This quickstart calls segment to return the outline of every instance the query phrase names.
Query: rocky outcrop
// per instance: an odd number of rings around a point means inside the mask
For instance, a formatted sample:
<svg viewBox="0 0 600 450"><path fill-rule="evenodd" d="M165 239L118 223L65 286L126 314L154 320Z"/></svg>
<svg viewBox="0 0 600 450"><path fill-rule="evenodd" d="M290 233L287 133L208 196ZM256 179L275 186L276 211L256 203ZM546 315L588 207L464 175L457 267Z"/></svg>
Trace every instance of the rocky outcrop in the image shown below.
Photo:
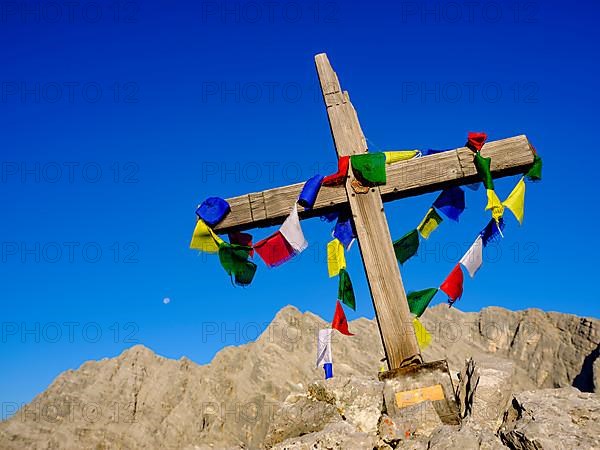
<svg viewBox="0 0 600 450"><path fill-rule="evenodd" d="M513 396L511 407L505 414L504 421L499 433L502 440L510 449L521 450L564 449L600 449L600 396L596 394L583 393L573 387L568 388L540 390L523 392Z"/></svg>
<svg viewBox="0 0 600 450"><path fill-rule="evenodd" d="M388 415L389 408L380 401L385 392L377 380L358 378L323 381L310 386L306 393L290 395L277 415L283 417L275 421L267 436L266 447L275 450L307 450L330 449L385 450L410 448L414 449L441 450L460 449L464 450L509 448L515 450L570 449L600 449L600 395L581 392L575 388L547 389L528 391L511 396L509 404L501 411L495 396L481 395L480 386L487 393L495 393L510 385L514 370L508 366L498 366L492 374L486 370L480 370L482 385L473 386L473 400L470 410L460 425L442 424L440 420L420 414L417 423L404 415L393 418ZM286 410L299 403L308 406L311 411L327 411L320 422L309 419L309 429L303 417L286 415ZM343 414L360 405L370 406L363 416ZM466 372L472 375L478 371L474 361L468 361ZM376 420L378 424L376 430L364 425ZM499 417L502 428L493 427Z"/></svg>
<svg viewBox="0 0 600 450"><path fill-rule="evenodd" d="M270 427L278 421L276 414L289 396L297 395L302 410L315 402L329 404L322 414L330 414L330 422L324 427L319 423L308 426L297 439L317 433L326 438L326 428L339 431L351 426L358 441L382 426L372 394L347 404L359 384L358 380L371 378L380 369L383 353L376 323L363 318L349 323L354 337L335 335L333 343L335 399L328 403L312 382L322 378L322 370L314 367L316 332L327 325L317 316L287 306L279 312L271 324L256 341L242 346L222 348L209 365L200 366L185 358L174 360L162 358L143 346L133 347L117 357L84 363L79 369L64 372L42 393L10 419L0 424L0 449L40 448L203 448L261 448ZM485 429L493 428L501 416L506 394L541 387L565 387L574 385L587 392L598 388L599 369L597 356L600 331L599 320L533 310L513 312L498 308L487 308L478 313L467 313L442 305L428 309L421 319L433 337L433 344L423 353L427 361L447 358L452 373L457 374L471 355L480 367L481 379L473 397L473 415L479 423L477 401L497 400ZM503 373L511 363L510 389L496 390L497 382L508 383L496 369ZM282 432L273 442L294 438ZM310 398L304 398L310 385L312 390ZM497 380L486 388L486 380ZM289 410L291 417L298 408ZM354 380L345 386L343 380Z"/></svg>

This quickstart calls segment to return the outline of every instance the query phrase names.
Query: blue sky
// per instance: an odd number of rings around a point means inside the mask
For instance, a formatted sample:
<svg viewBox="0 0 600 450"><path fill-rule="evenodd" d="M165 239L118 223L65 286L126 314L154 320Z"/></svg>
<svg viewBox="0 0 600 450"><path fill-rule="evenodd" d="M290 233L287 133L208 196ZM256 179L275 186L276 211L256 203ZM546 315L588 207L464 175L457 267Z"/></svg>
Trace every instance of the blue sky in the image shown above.
<svg viewBox="0 0 600 450"><path fill-rule="evenodd" d="M302 223L311 247L296 260L271 271L262 264L250 289L234 288L214 257L201 256L188 249L196 205L208 196L231 196L305 180L317 171L328 172L335 166L335 154L314 68L313 55L327 52L344 88L349 91L372 151L399 148L448 148L462 145L469 130L486 131L493 140L526 133L544 160L544 182L528 186L524 226L508 216L504 241L490 253L476 278L467 280L459 308L473 312L491 304L516 309L532 307L598 317L598 297L594 288L597 262L595 164L587 164L595 155L599 74L597 2L483 2L469 6L469 2L249 2L243 1L84 3L72 8L49 1L27 9L17 2L3 2L0 11L1 92L0 105L1 196L0 323L0 402L4 405L29 401L63 371L89 360L115 355L135 343L143 343L162 355L205 363L224 345L238 345L254 337L286 303L331 319L335 304L336 280L327 278L324 250L331 227L316 218ZM459 225L446 220L428 242L424 253L401 268L407 290L438 286L487 221L482 191L467 191L467 209ZM432 194L385 205L394 239L416 226L436 196ZM347 317L374 316L357 248L348 254L348 265L357 293L358 309ZM496 182L500 198L510 193L517 177ZM264 238L271 230L262 228L253 235ZM216 325L222 333L206 333Z"/></svg>

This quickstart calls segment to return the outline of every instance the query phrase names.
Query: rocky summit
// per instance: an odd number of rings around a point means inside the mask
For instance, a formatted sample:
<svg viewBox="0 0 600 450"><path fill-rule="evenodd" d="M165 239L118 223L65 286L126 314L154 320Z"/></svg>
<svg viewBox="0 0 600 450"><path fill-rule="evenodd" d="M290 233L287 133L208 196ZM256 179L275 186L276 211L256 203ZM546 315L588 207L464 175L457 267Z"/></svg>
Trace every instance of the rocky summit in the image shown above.
<svg viewBox="0 0 600 450"><path fill-rule="evenodd" d="M427 361L447 359L454 381L463 419L461 425L442 424L435 414L428 414L426 401L417 429L388 416L383 394L383 384L378 378L383 352L376 323L363 317L350 323L352 338L335 333L333 341L334 378L323 381L322 369L315 367L316 331L328 326L319 316L288 306L282 309L256 341L237 347L227 347L218 352L210 364L201 366L185 358L178 360L166 359L142 346L134 346L115 358L86 362L79 369L63 372L47 389L8 420L0 423L0 449L327 449L497 449L551 449L600 448L600 320L532 309L514 312L493 306L476 313L466 313L440 305L429 309L421 319L434 339L423 355Z"/></svg>

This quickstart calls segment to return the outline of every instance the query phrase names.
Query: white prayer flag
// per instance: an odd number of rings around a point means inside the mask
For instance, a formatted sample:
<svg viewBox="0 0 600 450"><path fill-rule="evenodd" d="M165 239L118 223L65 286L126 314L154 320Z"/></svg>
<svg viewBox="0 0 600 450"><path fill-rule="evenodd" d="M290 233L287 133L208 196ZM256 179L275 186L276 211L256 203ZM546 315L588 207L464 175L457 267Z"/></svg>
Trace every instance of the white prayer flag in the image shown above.
<svg viewBox="0 0 600 450"><path fill-rule="evenodd" d="M459 262L466 268L472 278L473 278L478 269L481 267L483 258L483 242L480 234L475 241L469 249L464 255Z"/></svg>
<svg viewBox="0 0 600 450"><path fill-rule="evenodd" d="M286 240L297 253L301 252L307 248L308 242L306 241L301 227L297 209L297 205L295 202L291 212L282 225L279 230Z"/></svg>
<svg viewBox="0 0 600 450"><path fill-rule="evenodd" d="M319 331L318 337L317 354L317 359L316 366L322 366L327 363L332 363L331 340L331 335L334 329L324 329Z"/></svg>

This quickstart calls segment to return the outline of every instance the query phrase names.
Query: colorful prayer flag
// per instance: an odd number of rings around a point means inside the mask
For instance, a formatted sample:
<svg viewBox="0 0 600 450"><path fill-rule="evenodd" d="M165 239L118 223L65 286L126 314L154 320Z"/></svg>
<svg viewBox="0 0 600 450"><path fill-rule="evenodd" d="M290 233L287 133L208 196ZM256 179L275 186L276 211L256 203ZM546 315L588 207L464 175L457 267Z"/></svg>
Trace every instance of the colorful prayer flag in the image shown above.
<svg viewBox="0 0 600 450"><path fill-rule="evenodd" d="M481 267L483 260L483 242L480 234L469 249L463 256L459 262L461 264L466 268L469 273L471 278L473 278L478 269Z"/></svg>
<svg viewBox="0 0 600 450"><path fill-rule="evenodd" d="M385 167L386 157L383 152L376 152L357 155L352 155L350 158L354 176L364 185L368 185L372 186L377 185L381 185L386 183L386 172Z"/></svg>
<svg viewBox="0 0 600 450"><path fill-rule="evenodd" d="M447 216L450 220L458 221L460 216L465 208L465 192L459 187L452 187L443 190L433 204L433 206Z"/></svg>
<svg viewBox="0 0 600 450"><path fill-rule="evenodd" d="M342 185L345 181L347 177L349 166L350 156L343 156L338 159L338 169L336 173L327 176L323 179L322 184L324 186L337 186Z"/></svg>
<svg viewBox="0 0 600 450"><path fill-rule="evenodd" d="M478 151L474 157L474 162L478 175L483 183L485 188L493 190L494 189L494 185L490 167L491 167L491 157L484 158Z"/></svg>
<svg viewBox="0 0 600 450"><path fill-rule="evenodd" d="M318 336L317 347L317 353L316 366L318 367L328 363L331 364L332 362L331 335L334 329L329 328L325 329L319 330Z"/></svg>
<svg viewBox="0 0 600 450"><path fill-rule="evenodd" d="M248 233L242 232L232 232L228 234L229 242L232 244L247 246L252 248L249 254L250 258L254 255L254 251L252 241L252 235Z"/></svg>
<svg viewBox="0 0 600 450"><path fill-rule="evenodd" d="M332 321L332 328L338 330L344 335L353 336L353 334L349 332L347 319L344 312L340 302L336 300L336 307L334 317Z"/></svg>
<svg viewBox="0 0 600 450"><path fill-rule="evenodd" d="M334 239L328 243L327 248L327 260L329 277L332 277L338 275L341 269L345 269L346 265L344 250L342 243L338 239Z"/></svg>
<svg viewBox="0 0 600 450"><path fill-rule="evenodd" d="M504 206L493 189L487 189L487 198L488 200L486 205L485 210L491 210L493 219L497 221L503 217L504 211Z"/></svg>
<svg viewBox="0 0 600 450"><path fill-rule="evenodd" d="M202 219L198 219L194 230L192 239L190 244L190 248L199 250L210 253L218 253L219 247L224 241L212 231Z"/></svg>
<svg viewBox="0 0 600 450"><path fill-rule="evenodd" d="M301 192L297 203L304 207L306 209L312 209L316 200L319 191L324 177L317 174L312 177L306 181Z"/></svg>
<svg viewBox="0 0 600 450"><path fill-rule="evenodd" d="M524 217L524 205L526 185L525 186L524 178L521 178L507 198L502 204L507 208L513 213L521 225Z"/></svg>
<svg viewBox="0 0 600 450"><path fill-rule="evenodd" d="M202 202L202 204L197 208L196 213L200 219L202 219L208 226L213 227L219 223L231 210L230 206L226 200L218 197L210 197Z"/></svg>
<svg viewBox="0 0 600 450"><path fill-rule="evenodd" d="M487 139L487 134L484 132L468 132L468 140L466 146L475 152L479 152Z"/></svg>
<svg viewBox="0 0 600 450"><path fill-rule="evenodd" d="M343 267L339 272L338 297L345 305L356 311L356 304L355 295L353 289L352 283L348 273Z"/></svg>
<svg viewBox="0 0 600 450"><path fill-rule="evenodd" d="M305 238L301 227L296 203L294 203L291 212L282 225L279 230L284 237L294 250L296 253L300 253L308 247L308 243Z"/></svg>
<svg viewBox="0 0 600 450"><path fill-rule="evenodd" d="M423 156L428 156L437 154L452 150L455 150L453 149L441 149L443 150L437 149L428 149L423 152Z"/></svg>
<svg viewBox="0 0 600 450"><path fill-rule="evenodd" d="M444 219L438 214L434 208L430 208L426 215L421 222L417 228L423 238L427 239L430 235L439 225Z"/></svg>
<svg viewBox="0 0 600 450"><path fill-rule="evenodd" d="M433 298L438 291L438 288L430 288L418 291L410 292L407 296L410 312L416 316L416 317L420 317L422 315Z"/></svg>
<svg viewBox="0 0 600 450"><path fill-rule="evenodd" d="M294 256L295 256L295 251L279 230L277 232L255 244L254 248L259 255L268 267L275 267L286 262Z"/></svg>
<svg viewBox="0 0 600 450"><path fill-rule="evenodd" d="M416 229L411 231L398 240L393 243L395 255L399 263L403 264L409 259L416 254L419 247L419 234Z"/></svg>
<svg viewBox="0 0 600 450"><path fill-rule="evenodd" d="M528 180L533 182L542 180L542 159L539 155L535 154L534 159L533 165L531 167L525 175Z"/></svg>
<svg viewBox="0 0 600 450"><path fill-rule="evenodd" d="M227 243L223 242L220 247L218 252L221 265L230 276L234 276L234 283L241 286L248 286L252 281L256 272L257 268L256 264L248 260L250 252L253 249L250 247Z"/></svg>
<svg viewBox="0 0 600 450"><path fill-rule="evenodd" d="M392 151L384 152L386 164L390 164L395 163L401 161L408 160L416 157L420 154L420 150L405 150L403 151Z"/></svg>
<svg viewBox="0 0 600 450"><path fill-rule="evenodd" d="M413 325L418 344L421 350L423 350L429 346L431 342L432 338L430 334L422 324L416 317L413 317Z"/></svg>
<svg viewBox="0 0 600 450"><path fill-rule="evenodd" d="M463 273L459 263L457 264L447 277L445 281L441 284L440 289L447 294L449 298L448 301L450 305L451 305L462 296L463 290Z"/></svg>
<svg viewBox="0 0 600 450"><path fill-rule="evenodd" d="M484 247L488 245L490 242L494 241L497 237L502 235L502 231L505 225L503 218L499 218L501 219L497 222L492 218L483 230L482 230L480 234L482 238L482 242Z"/></svg>
<svg viewBox="0 0 600 450"><path fill-rule="evenodd" d="M337 212L330 212L332 213L327 213L321 216L320 215L321 220L327 222L331 222L337 219L339 215Z"/></svg>
<svg viewBox="0 0 600 450"><path fill-rule="evenodd" d="M327 363L323 365L325 379L329 379L333 377L333 367L332 363Z"/></svg>
<svg viewBox="0 0 600 450"><path fill-rule="evenodd" d="M355 236L350 215L348 214L340 214L337 221L333 231L333 237L337 238L344 246L348 250L353 242L356 236Z"/></svg>

